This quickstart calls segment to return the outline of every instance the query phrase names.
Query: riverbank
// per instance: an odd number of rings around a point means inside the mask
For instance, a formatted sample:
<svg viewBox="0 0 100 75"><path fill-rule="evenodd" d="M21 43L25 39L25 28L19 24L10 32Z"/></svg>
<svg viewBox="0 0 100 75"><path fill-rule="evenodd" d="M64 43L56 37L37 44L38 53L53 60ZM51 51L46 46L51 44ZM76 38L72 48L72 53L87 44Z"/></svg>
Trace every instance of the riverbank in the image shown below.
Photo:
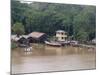
<svg viewBox="0 0 100 75"><path fill-rule="evenodd" d="M62 47L66 47L64 48L70 47L74 47L87 48L92 49L96 49L96 45L92 45L80 44L74 45L70 45L58 46L54 46L43 44L39 43L41 44L36 43L32 43L31 46L35 47L33 46L37 47L36 46L40 47L39 46L41 47L46 46L50 47L48 46L57 48Z"/></svg>

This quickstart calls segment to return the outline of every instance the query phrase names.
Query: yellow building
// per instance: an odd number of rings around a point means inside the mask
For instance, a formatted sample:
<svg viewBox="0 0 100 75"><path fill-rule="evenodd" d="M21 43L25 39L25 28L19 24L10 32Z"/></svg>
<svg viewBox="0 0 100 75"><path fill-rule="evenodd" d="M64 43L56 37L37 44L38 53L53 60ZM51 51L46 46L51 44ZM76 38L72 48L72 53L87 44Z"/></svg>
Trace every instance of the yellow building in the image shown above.
<svg viewBox="0 0 100 75"><path fill-rule="evenodd" d="M56 37L57 41L66 41L67 37L67 33L63 30L60 30L56 31Z"/></svg>

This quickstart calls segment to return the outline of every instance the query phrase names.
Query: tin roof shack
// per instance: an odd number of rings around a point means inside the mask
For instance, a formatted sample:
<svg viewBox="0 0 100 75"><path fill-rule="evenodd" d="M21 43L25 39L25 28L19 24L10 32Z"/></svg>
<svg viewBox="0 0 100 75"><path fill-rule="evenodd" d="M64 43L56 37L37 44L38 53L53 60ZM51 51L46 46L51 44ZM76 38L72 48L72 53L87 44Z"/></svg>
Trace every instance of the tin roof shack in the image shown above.
<svg viewBox="0 0 100 75"><path fill-rule="evenodd" d="M16 42L21 38L17 37L17 35L11 35L11 41Z"/></svg>
<svg viewBox="0 0 100 75"><path fill-rule="evenodd" d="M30 46L30 44L27 38L23 37L22 37L18 40L19 46L23 47Z"/></svg>
<svg viewBox="0 0 100 75"><path fill-rule="evenodd" d="M45 33L39 32L33 32L28 35L29 36L28 39L30 43L45 43L43 42L47 40L47 35Z"/></svg>
<svg viewBox="0 0 100 75"><path fill-rule="evenodd" d="M18 46L24 47L25 46L29 46L30 44L29 45L29 40L27 38L29 37L27 35L23 35L18 37L16 35L12 35L11 37L11 41L15 42Z"/></svg>

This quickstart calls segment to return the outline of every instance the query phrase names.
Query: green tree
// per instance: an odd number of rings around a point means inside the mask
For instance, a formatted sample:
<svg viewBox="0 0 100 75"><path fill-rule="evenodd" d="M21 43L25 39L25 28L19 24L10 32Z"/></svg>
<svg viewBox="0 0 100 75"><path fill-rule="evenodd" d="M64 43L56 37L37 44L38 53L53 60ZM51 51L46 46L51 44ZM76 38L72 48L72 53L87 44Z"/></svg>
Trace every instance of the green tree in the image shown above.
<svg viewBox="0 0 100 75"><path fill-rule="evenodd" d="M81 40L85 41L89 41L95 38L96 38L96 21L95 23L96 15L96 7L94 6L81 5L67 4L48 3L38 2L34 2L30 4L25 3L21 3L20 1L11 0L11 21L13 30L12 33L16 33L16 28L20 27L18 28L21 30L20 28L24 29L20 32L21 31L17 31L18 33L17 32L18 36L21 32L25 32L23 33L28 34L34 31L43 32L50 36L51 37L55 35L55 31L61 29L66 31L67 33L68 31L68 36L73 36L73 39L83 41ZM22 24L22 25L14 28L14 27L16 23L17 22L18 22Z"/></svg>
<svg viewBox="0 0 100 75"><path fill-rule="evenodd" d="M76 36L78 41L83 42L87 41L88 39L88 33L84 31L80 30L82 31L78 32Z"/></svg>
<svg viewBox="0 0 100 75"><path fill-rule="evenodd" d="M25 33L24 26L23 27L22 23L17 22L13 25L12 30L16 35L17 33L17 36L19 36Z"/></svg>

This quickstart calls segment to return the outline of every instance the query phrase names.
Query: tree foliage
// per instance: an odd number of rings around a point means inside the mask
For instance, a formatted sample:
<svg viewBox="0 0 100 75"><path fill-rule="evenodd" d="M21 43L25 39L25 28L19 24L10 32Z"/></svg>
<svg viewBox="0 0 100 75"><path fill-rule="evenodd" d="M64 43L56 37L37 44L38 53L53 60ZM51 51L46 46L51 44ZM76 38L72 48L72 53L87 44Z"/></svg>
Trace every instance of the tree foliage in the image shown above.
<svg viewBox="0 0 100 75"><path fill-rule="evenodd" d="M30 4L25 3L21 3L18 1L11 0L11 12L12 28L16 22L19 22L23 24L18 27L20 30L20 28L24 29L25 27L25 34L27 34L33 31L38 31L43 32L48 34L49 36L54 35L55 31L61 29L66 30L64 31L68 32L69 37L70 36L74 36L72 37L76 40L91 40L97 36L95 36L96 32L96 25L95 21L96 17L96 8L97 7L93 6L80 5L64 4L48 3L34 2ZM24 27L19 27L22 26ZM16 27L15 28L16 30Z"/></svg>
<svg viewBox="0 0 100 75"><path fill-rule="evenodd" d="M13 33L17 34L17 36L21 35L25 33L24 29L24 25L23 27L22 23L17 22L13 25L12 29Z"/></svg>

